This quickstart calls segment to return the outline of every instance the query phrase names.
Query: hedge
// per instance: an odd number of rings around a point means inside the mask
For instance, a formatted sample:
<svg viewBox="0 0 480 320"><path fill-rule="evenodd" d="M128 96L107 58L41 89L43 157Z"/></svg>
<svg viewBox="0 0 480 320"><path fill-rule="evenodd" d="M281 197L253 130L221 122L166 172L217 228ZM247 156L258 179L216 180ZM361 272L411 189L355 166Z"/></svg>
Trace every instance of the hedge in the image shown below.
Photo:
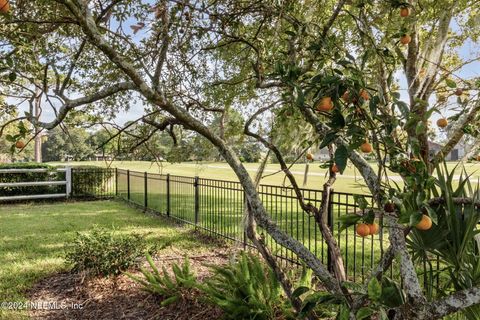
<svg viewBox="0 0 480 320"><path fill-rule="evenodd" d="M62 172L56 172L54 167L46 164L32 163L8 163L6 164L0 164L0 169L49 169L45 172L15 173L0 173L0 183L26 182L49 181L65 180L65 174ZM0 196L30 195L35 194L40 194L65 193L65 186L28 186L26 187L0 187Z"/></svg>
<svg viewBox="0 0 480 320"><path fill-rule="evenodd" d="M72 178L72 195L75 197L88 197L109 196L113 196L113 187L114 183L109 181L113 178L116 170L93 166L83 166L79 167L74 167Z"/></svg>

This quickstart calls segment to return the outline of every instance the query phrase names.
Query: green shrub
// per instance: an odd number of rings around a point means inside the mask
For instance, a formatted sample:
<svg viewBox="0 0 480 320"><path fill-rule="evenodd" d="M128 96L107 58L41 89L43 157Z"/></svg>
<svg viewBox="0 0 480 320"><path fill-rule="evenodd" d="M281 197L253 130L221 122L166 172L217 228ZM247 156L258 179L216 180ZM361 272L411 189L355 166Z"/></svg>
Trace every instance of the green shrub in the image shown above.
<svg viewBox="0 0 480 320"><path fill-rule="evenodd" d="M144 276L144 280L129 273L126 273L131 279L142 285L143 290L150 292L163 298L161 305L164 306L176 302L182 297L185 290L194 288L197 284L195 276L190 269L190 264L188 258L185 258L183 265L179 267L176 263L172 265L173 277L169 275L165 267L162 268L162 272L160 273L149 254L145 255L153 273L141 267L141 271Z"/></svg>
<svg viewBox="0 0 480 320"><path fill-rule="evenodd" d="M115 169L104 168L92 166L83 166L81 167L74 167L72 171L72 194L76 197L95 197L101 195L113 195L114 187L114 182L112 179L115 174Z"/></svg>
<svg viewBox="0 0 480 320"><path fill-rule="evenodd" d="M292 309L289 302L282 294L282 289L272 270L266 267L262 261L256 256L248 253L241 253L238 260L232 262L226 266L211 266L214 272L213 277L207 280L204 285L199 286L202 291L207 294L207 299L225 311L225 317L228 319L269 319L288 318L293 317Z"/></svg>
<svg viewBox="0 0 480 320"><path fill-rule="evenodd" d="M53 167L45 164L31 163L9 163L5 164L0 164L0 169L50 169L46 172L18 173L0 173L0 183L30 182L64 180L66 175L62 172L55 172ZM65 186L29 186L27 187L4 187L0 188L0 196L30 195L35 194L65 193Z"/></svg>
<svg viewBox="0 0 480 320"><path fill-rule="evenodd" d="M70 243L66 245L66 254L65 256L67 264L73 265L72 270L76 272L85 271L92 275L101 275L105 276L112 275L117 275L131 267L137 264L138 257L142 256L148 251L154 251L148 246L144 237L138 234L124 235L117 235L112 231L95 227L90 233L86 234L77 233L76 238Z"/></svg>

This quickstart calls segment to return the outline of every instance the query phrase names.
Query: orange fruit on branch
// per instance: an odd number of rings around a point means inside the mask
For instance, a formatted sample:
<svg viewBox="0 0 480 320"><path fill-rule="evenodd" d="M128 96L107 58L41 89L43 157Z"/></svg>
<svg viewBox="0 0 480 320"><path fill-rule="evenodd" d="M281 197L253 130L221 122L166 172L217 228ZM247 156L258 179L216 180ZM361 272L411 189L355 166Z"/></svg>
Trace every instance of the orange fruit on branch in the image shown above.
<svg viewBox="0 0 480 320"><path fill-rule="evenodd" d="M22 141L20 140L15 143L15 147L18 149L23 149L25 147L25 143Z"/></svg>
<svg viewBox="0 0 480 320"><path fill-rule="evenodd" d="M332 173L339 173L340 171L337 165L335 163L331 168Z"/></svg>
<svg viewBox="0 0 480 320"><path fill-rule="evenodd" d="M359 236L364 237L370 235L370 229L368 225L363 223L359 223L356 228L356 232Z"/></svg>
<svg viewBox="0 0 480 320"><path fill-rule="evenodd" d="M456 90L454 94L457 96L461 96L463 93L463 89L459 88L457 89Z"/></svg>
<svg viewBox="0 0 480 320"><path fill-rule="evenodd" d="M479 154L476 158L477 161L480 161L480 156Z"/></svg>
<svg viewBox="0 0 480 320"><path fill-rule="evenodd" d="M306 156L307 159L309 160L313 160L314 158L312 154L311 153L307 153Z"/></svg>
<svg viewBox="0 0 480 320"><path fill-rule="evenodd" d="M316 109L318 110L316 111L321 111L328 112L332 110L334 106L331 97L326 96L328 97L323 97L318 104Z"/></svg>
<svg viewBox="0 0 480 320"><path fill-rule="evenodd" d="M369 100L370 97L369 96L368 92L366 90L362 89L360 92L359 96L360 94L360 98L361 97L365 100Z"/></svg>
<svg viewBox="0 0 480 320"><path fill-rule="evenodd" d="M407 7L402 7L400 10L400 16L403 17L408 17L410 14L410 9Z"/></svg>
<svg viewBox="0 0 480 320"><path fill-rule="evenodd" d="M373 150L372 145L370 143L366 142L364 142L360 147L361 151L364 153L371 153Z"/></svg>
<svg viewBox="0 0 480 320"><path fill-rule="evenodd" d="M403 35L400 39L400 42L404 45L406 45L410 43L411 41L411 36L407 34Z"/></svg>
<svg viewBox="0 0 480 320"><path fill-rule="evenodd" d="M429 230L432 226L432 221L430 217L426 215L422 215L422 219L421 220L416 226L417 229L422 231Z"/></svg>
<svg viewBox="0 0 480 320"><path fill-rule="evenodd" d="M442 119L438 119L436 123L437 123L437 126L441 128L445 128L448 124L448 120L444 118L440 118Z"/></svg>
<svg viewBox="0 0 480 320"><path fill-rule="evenodd" d="M370 231L370 235L375 235L379 233L379 225L377 223L373 223L368 225Z"/></svg>
<svg viewBox="0 0 480 320"><path fill-rule="evenodd" d="M0 0L0 11L1 13L5 13L9 12L10 8L9 0Z"/></svg>
<svg viewBox="0 0 480 320"><path fill-rule="evenodd" d="M341 98L345 103L349 103L351 102L350 100L350 96L349 91L345 91L341 97Z"/></svg>

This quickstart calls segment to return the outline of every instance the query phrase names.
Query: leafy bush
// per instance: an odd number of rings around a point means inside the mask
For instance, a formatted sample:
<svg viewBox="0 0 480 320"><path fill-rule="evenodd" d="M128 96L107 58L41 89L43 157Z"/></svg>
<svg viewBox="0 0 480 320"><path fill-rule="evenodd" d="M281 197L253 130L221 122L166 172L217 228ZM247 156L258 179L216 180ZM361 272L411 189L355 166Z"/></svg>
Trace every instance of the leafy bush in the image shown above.
<svg viewBox="0 0 480 320"><path fill-rule="evenodd" d="M204 285L199 286L202 291L207 294L207 299L225 311L225 317L228 319L275 319L279 318L293 317L292 310L290 304L282 294L282 289L272 270L266 267L257 256L246 253L241 253L238 261L234 261L226 266L211 266L214 272L213 278L207 280Z"/></svg>
<svg viewBox="0 0 480 320"><path fill-rule="evenodd" d="M0 173L0 183L31 182L55 180L64 180L64 173L55 172L53 167L45 164L31 163L9 163L5 164L0 164L0 169L48 169L47 172L17 173ZM27 187L4 187L0 188L0 196L28 195L37 194L61 193L66 191L64 186L29 186Z"/></svg>
<svg viewBox="0 0 480 320"><path fill-rule="evenodd" d="M77 233L76 238L66 246L66 263L73 265L73 271L87 271L89 274L106 276L111 275L117 275L129 268L137 264L137 259L148 251L153 251L153 248L149 247L143 236L138 234L124 235L115 235L114 232L101 228L95 227L90 233L86 234Z"/></svg>
<svg viewBox="0 0 480 320"><path fill-rule="evenodd" d="M456 167L450 172L445 164L436 168L437 176L434 180L435 184L428 190L434 198L444 200L432 203L423 203L434 223L430 230L424 231L413 230L406 242L409 246L413 253L413 258L418 264L425 263L426 267L427 291L431 297L434 293L434 282L436 278L441 278L440 285L436 290L441 294L448 294L453 289L457 291L474 287L480 285L480 249L477 240L477 236L480 232L477 226L480 222L480 208L477 204L480 200L480 192L477 186L473 185L468 174L464 169L457 181L456 176ZM480 306L474 306L461 311L467 319L480 319ZM430 260L437 255L443 267L437 270ZM465 203L454 201L461 199L471 199L472 201Z"/></svg>
<svg viewBox="0 0 480 320"><path fill-rule="evenodd" d="M113 186L113 182L111 180L115 173L114 169L103 168L92 166L73 167L72 174L72 192L74 197L94 197L100 195L107 194L112 191L114 191Z"/></svg>
<svg viewBox="0 0 480 320"><path fill-rule="evenodd" d="M195 275L191 272L188 258L185 258L183 265L179 267L177 264L173 264L172 268L174 276L173 278L169 275L165 267L162 268L162 273L160 273L149 254L147 253L146 258L153 272L149 271L141 267L141 271L144 276L144 280L131 274L126 273L130 278L143 286L143 290L150 292L156 295L160 296L165 299L161 303L162 306L166 306L179 300L182 296L184 290L194 288L197 284Z"/></svg>

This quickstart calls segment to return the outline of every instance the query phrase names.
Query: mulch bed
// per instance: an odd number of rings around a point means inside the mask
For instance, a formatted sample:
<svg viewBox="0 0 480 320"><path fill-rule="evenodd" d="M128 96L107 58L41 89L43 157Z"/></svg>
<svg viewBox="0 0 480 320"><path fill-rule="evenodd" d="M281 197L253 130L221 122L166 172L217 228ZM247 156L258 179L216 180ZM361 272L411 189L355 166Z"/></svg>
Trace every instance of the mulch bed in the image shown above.
<svg viewBox="0 0 480 320"><path fill-rule="evenodd" d="M109 278L89 277L80 274L68 273L59 273L40 281L29 291L29 300L33 302L43 301L49 303L56 301L58 308L53 310L42 308L31 310L29 315L34 319L129 319L175 319L179 320L214 319L221 318L222 314L221 310L204 302L200 298L200 293L194 290L185 295L183 299L175 303L165 307L160 306L161 299L141 290L139 285L124 275ZM222 265L228 261L230 254L226 252L225 248L220 248L207 253L191 254L189 258L192 269L200 281L209 275L208 264ZM184 258L181 252L169 251L168 255L157 255L154 259L159 269L164 266L171 271L171 263L182 263ZM72 304L82 304L82 310L71 308ZM131 271L135 276L140 273ZM144 266L149 266L145 261Z"/></svg>

